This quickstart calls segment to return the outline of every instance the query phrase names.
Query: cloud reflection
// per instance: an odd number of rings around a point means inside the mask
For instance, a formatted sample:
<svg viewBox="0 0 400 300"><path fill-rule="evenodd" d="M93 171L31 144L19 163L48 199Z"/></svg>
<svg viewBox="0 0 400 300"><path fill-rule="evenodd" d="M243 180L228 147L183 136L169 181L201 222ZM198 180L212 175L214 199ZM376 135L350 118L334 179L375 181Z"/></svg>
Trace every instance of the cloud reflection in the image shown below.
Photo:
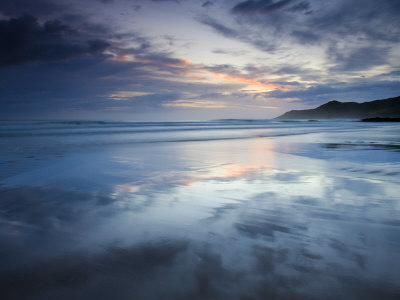
<svg viewBox="0 0 400 300"><path fill-rule="evenodd" d="M370 174L351 172L352 167L363 168L361 164L339 161L335 164L325 164L326 160L310 155L297 155L300 147L286 141L257 139L224 141L175 143L117 147L105 151L61 158L62 174L55 174L47 169L36 169L19 181L23 185L0 188L0 266L0 295L2 299L162 299L327 299L396 299L399 295L397 262L399 258L398 183L391 176L381 180L382 173ZM40 177L39 185L33 186L35 177ZM87 183L81 178L92 178Z"/></svg>

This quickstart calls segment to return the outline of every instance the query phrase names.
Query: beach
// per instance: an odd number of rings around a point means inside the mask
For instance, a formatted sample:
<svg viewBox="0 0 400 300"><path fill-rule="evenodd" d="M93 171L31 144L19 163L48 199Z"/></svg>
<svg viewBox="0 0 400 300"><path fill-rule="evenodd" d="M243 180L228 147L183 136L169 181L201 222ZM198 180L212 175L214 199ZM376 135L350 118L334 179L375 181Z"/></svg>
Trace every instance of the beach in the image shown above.
<svg viewBox="0 0 400 300"><path fill-rule="evenodd" d="M217 120L206 122L137 122L49 121L0 121L0 239L0 299L400 299L400 123L367 123L345 120L312 121L256 120Z"/></svg>

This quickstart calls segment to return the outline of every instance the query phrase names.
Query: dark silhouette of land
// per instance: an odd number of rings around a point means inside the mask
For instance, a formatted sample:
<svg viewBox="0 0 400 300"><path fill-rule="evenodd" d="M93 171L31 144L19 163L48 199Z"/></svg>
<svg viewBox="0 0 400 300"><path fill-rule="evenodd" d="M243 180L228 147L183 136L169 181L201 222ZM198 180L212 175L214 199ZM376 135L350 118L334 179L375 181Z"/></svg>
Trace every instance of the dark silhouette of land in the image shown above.
<svg viewBox="0 0 400 300"><path fill-rule="evenodd" d="M374 118L365 118L360 121L364 122L400 122L400 118L395 118L381 117L378 117Z"/></svg>
<svg viewBox="0 0 400 300"><path fill-rule="evenodd" d="M276 119L353 119L376 118L400 118L400 96L397 97L360 103L354 102L341 102L334 100L320 106L314 109L300 110L293 110L285 113Z"/></svg>

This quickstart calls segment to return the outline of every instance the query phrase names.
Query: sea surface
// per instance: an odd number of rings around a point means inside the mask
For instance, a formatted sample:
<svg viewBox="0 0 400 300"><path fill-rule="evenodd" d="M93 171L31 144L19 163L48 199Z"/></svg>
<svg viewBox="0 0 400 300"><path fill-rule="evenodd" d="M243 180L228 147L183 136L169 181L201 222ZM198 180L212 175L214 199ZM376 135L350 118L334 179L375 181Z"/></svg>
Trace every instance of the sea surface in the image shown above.
<svg viewBox="0 0 400 300"><path fill-rule="evenodd" d="M207 122L104 122L82 121L0 121L0 299L97 299L241 299L400 299L400 123L366 123L355 121L216 120Z"/></svg>

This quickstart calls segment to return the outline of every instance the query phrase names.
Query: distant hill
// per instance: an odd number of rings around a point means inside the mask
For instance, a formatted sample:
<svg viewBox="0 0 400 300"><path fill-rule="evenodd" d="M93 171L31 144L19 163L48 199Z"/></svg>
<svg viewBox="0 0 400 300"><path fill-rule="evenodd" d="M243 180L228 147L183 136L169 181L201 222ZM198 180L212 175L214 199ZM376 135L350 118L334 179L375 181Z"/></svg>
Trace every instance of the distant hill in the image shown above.
<svg viewBox="0 0 400 300"><path fill-rule="evenodd" d="M352 102L341 102L334 100L320 106L314 109L300 110L294 110L287 112L275 119L360 119L364 118L389 117L400 117L400 96L397 97L360 103Z"/></svg>

